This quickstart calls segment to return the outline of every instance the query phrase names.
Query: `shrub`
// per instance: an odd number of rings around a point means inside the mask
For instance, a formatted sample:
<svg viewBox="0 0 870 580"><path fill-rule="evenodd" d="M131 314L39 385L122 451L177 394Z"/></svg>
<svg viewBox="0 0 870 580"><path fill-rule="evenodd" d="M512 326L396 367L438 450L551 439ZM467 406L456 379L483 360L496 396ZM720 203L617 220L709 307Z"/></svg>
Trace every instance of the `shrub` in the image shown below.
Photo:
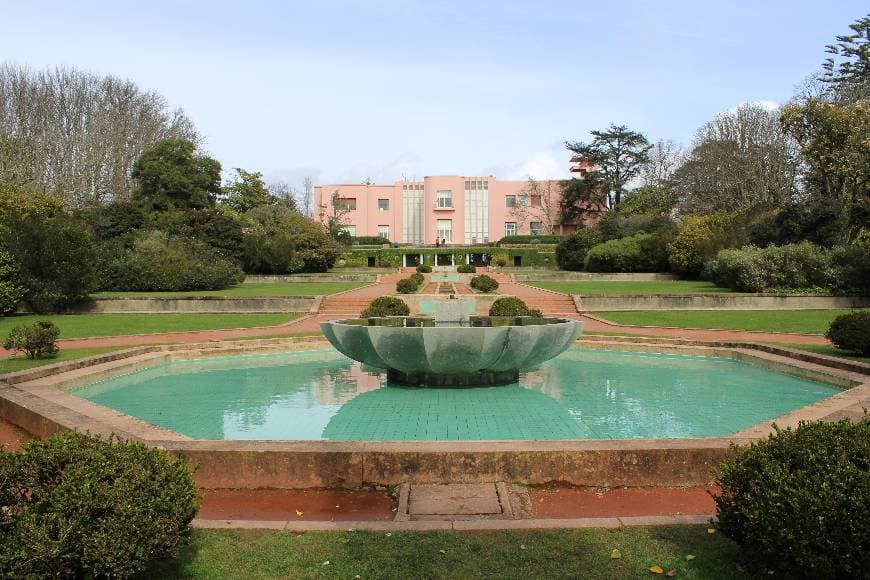
<svg viewBox="0 0 870 580"><path fill-rule="evenodd" d="M9 253L0 249L0 317L15 310L20 301L24 298L25 293L25 289L19 282L19 278L20 268Z"/></svg>
<svg viewBox="0 0 870 580"><path fill-rule="evenodd" d="M541 311L537 309L530 309L523 300L515 297L503 297L494 301L490 308L489 313L490 316L523 316L542 317Z"/></svg>
<svg viewBox="0 0 870 580"><path fill-rule="evenodd" d="M586 255L590 248L602 242L600 232L595 228L585 228L579 230L573 235L558 244L555 251L556 262L559 268L565 270L579 271L584 269Z"/></svg>
<svg viewBox="0 0 870 580"><path fill-rule="evenodd" d="M629 237L610 241L595 246L586 254L586 268L591 272L657 272L667 268L667 255L666 242L662 237L655 234L643 233Z"/></svg>
<svg viewBox="0 0 870 580"><path fill-rule="evenodd" d="M296 212L281 209L274 222L270 221L261 228L246 235L243 261L245 271L250 273L271 274L284 274L300 272L324 272L333 267L338 257L338 248L335 242L320 225Z"/></svg>
<svg viewBox="0 0 870 580"><path fill-rule="evenodd" d="M519 235L505 236L500 239L496 245L500 246L506 244L558 244L567 238L563 235L551 235L541 234L539 235Z"/></svg>
<svg viewBox="0 0 870 580"><path fill-rule="evenodd" d="M504 267L507 265L507 261L504 257L500 257L496 259L496 265L499 267Z"/></svg>
<svg viewBox="0 0 870 580"><path fill-rule="evenodd" d="M242 282L245 274L234 262L220 255L212 248L199 240L172 238L160 232L152 232L137 239L132 249L125 249L114 246L104 246L105 254L101 270L101 289L120 291L180 291L221 289Z"/></svg>
<svg viewBox="0 0 870 580"><path fill-rule="evenodd" d="M865 509L870 503L870 420L865 419L854 425L847 420L836 423L802 423L797 429L777 430L775 434L742 450L735 449L735 456L720 465L716 480L722 491L716 499L719 530L739 544L745 553L770 570L778 571L785 577L840 578L856 578L870 570L870 522Z"/></svg>
<svg viewBox="0 0 870 580"><path fill-rule="evenodd" d="M365 318L370 317L401 316L407 316L411 313L407 304L402 299L389 296L381 296L372 301L366 309L360 315Z"/></svg>
<svg viewBox="0 0 870 580"><path fill-rule="evenodd" d="M430 273L432 272L432 268L430 265L426 264L421 264L417 266L416 267L416 272L425 274L426 273Z"/></svg>
<svg viewBox="0 0 870 580"><path fill-rule="evenodd" d="M403 294L408 294L416 292L419 286L419 284L414 280L410 278L405 278L399 280L396 284L396 292Z"/></svg>
<svg viewBox="0 0 870 580"><path fill-rule="evenodd" d="M188 526L198 510L195 485L190 471L183 460L137 442L122 442L69 432L41 441L32 441L19 453L0 453L0 527L0 575L7 577L129 577L142 572L150 562L174 556L188 534Z"/></svg>
<svg viewBox="0 0 870 580"><path fill-rule="evenodd" d="M832 278L832 286L835 291L842 293L865 293L870 291L870 248L855 244L848 246L841 246L834 249L831 255L831 263L835 274Z"/></svg>
<svg viewBox="0 0 870 580"><path fill-rule="evenodd" d="M490 293L495 291L499 286L497 281L489 276L485 275L479 275L473 277L470 281L471 288L484 293Z"/></svg>
<svg viewBox="0 0 870 580"><path fill-rule="evenodd" d="M837 317L832 322L826 336L836 347L849 351L853 351L866 356L870 356L870 311L848 313Z"/></svg>
<svg viewBox="0 0 870 580"><path fill-rule="evenodd" d="M831 262L830 252L809 242L780 246L772 246L762 249L749 246L740 249L722 250L705 267L703 275L718 285L745 292L762 292L771 288L828 288L835 277Z"/></svg>
<svg viewBox="0 0 870 580"><path fill-rule="evenodd" d="M414 272L409 278L413 280L414 280L418 287L424 283L425 279L424 275L418 272Z"/></svg>
<svg viewBox="0 0 870 580"><path fill-rule="evenodd" d="M706 262L715 257L720 250L727 248L736 244L735 235L732 231L733 217L727 214L716 214L712 215L689 216L684 221L678 234L670 243L668 248L670 269L676 273L688 275L697 275L701 273Z"/></svg>
<svg viewBox="0 0 870 580"><path fill-rule="evenodd" d="M86 299L99 286L95 265L97 256L92 234L88 229L64 215L49 217L30 214L20 219L15 218L10 223L9 234L5 236L6 249L19 268L18 284L25 289L24 299L35 312L44 312L58 310Z"/></svg>
<svg viewBox="0 0 870 580"><path fill-rule="evenodd" d="M38 359L58 353L56 341L60 333L59 328L53 323L49 321L38 321L31 325L21 325L13 327L3 344L4 348L11 351L24 351L29 359Z"/></svg>
<svg viewBox="0 0 870 580"><path fill-rule="evenodd" d="M462 264L457 267L457 273L476 273L476 267L471 264Z"/></svg>

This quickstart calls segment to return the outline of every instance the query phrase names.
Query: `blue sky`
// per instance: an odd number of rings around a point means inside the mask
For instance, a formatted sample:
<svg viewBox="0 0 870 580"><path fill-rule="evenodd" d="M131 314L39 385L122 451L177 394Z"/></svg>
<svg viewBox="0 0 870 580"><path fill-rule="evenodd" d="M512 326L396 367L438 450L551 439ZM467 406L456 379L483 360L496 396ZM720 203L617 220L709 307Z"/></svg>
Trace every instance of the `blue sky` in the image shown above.
<svg viewBox="0 0 870 580"><path fill-rule="evenodd" d="M594 2L424 1L314 2L246 1L55 2L0 0L5 22L0 40L0 59L37 67L62 64L133 79L143 88L156 90L186 111L206 138L204 148L229 168L238 166L298 185L305 174L320 182L388 181L441 174L492 174L504 178L567 176L567 159L561 141L588 139L588 131L618 122L644 132L651 139L668 138L688 144L697 128L718 112L746 101L784 102L803 78L817 70L824 59L824 46L866 12L866 1L652 1Z"/></svg>

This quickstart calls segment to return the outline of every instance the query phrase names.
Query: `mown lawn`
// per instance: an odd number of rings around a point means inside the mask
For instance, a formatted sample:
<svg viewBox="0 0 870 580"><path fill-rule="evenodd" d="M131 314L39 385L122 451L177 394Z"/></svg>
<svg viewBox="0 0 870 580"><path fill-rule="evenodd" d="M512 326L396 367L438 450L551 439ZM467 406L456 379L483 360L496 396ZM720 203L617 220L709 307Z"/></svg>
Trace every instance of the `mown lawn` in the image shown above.
<svg viewBox="0 0 870 580"><path fill-rule="evenodd" d="M245 314L223 313L196 314L182 313L162 313L158 314L114 314L28 315L12 316L0 318L0 338L5 338L12 327L22 324L31 324L38 320L51 320L61 329L61 339L184 331L258 327L278 325L298 318L302 314L294 313L267 313Z"/></svg>
<svg viewBox="0 0 870 580"><path fill-rule="evenodd" d="M255 579L275 578L384 579L527 578L531 579L590 578L598 579L653 578L649 566L661 566L665 571L676 570L676 578L709 580L751 578L740 568L738 547L718 534L708 534L706 526L663 526L609 530L595 529L465 533L451 532L313 532L302 534L281 532L196 530L192 542L177 561L154 567L146 577L175 578L222 578ZM623 557L611 560L612 549L619 549Z"/></svg>
<svg viewBox="0 0 870 580"><path fill-rule="evenodd" d="M525 283L531 286L568 294L593 295L672 295L718 293L729 293L731 289L715 286L712 282L699 280L665 280L657 281L530 281Z"/></svg>
<svg viewBox="0 0 870 580"><path fill-rule="evenodd" d="M801 344L779 343L771 343L795 349L807 351L813 353L849 359L870 364L870 357L864 356L860 356L852 352L842 350L832 345L813 345Z"/></svg>
<svg viewBox="0 0 870 580"><path fill-rule="evenodd" d="M264 283L245 283L221 290L205 291L161 292L101 292L93 294L92 298L133 297L189 297L210 296L233 297L274 297L328 295L356 288L366 284L362 282L338 281L334 282Z"/></svg>
<svg viewBox="0 0 870 580"><path fill-rule="evenodd" d="M57 355L48 358L32 360L27 358L23 353L10 358L0 358L0 374L14 372L63 361L72 360L122 349L123 347L105 347L101 348L61 349Z"/></svg>
<svg viewBox="0 0 870 580"><path fill-rule="evenodd" d="M828 329L832 320L838 316L853 311L846 309L832 310L785 310L763 311L759 310L679 311L641 311L595 312L596 316L621 324L647 326L668 326L690 328L719 329L820 334L824 334Z"/></svg>

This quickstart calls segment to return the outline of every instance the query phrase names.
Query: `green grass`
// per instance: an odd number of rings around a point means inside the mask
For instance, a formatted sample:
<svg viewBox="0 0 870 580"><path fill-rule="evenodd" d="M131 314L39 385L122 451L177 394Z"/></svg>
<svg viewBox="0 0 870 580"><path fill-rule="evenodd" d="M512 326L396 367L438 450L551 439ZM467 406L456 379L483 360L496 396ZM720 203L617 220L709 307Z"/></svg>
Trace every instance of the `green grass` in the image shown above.
<svg viewBox="0 0 870 580"><path fill-rule="evenodd" d="M530 281L525 283L531 286L568 294L593 295L671 295L717 293L727 293L732 291L727 288L721 288L708 281L694 280L668 280L656 281Z"/></svg>
<svg viewBox="0 0 870 580"><path fill-rule="evenodd" d="M61 349L59 353L53 357L33 360L29 359L23 354L17 355L13 357L0 359L0 374L19 371L64 361L72 360L113 351L120 350L127 347L116 347L89 348L77 349Z"/></svg>
<svg viewBox="0 0 870 580"><path fill-rule="evenodd" d="M154 567L146 576L165 578L223 578L256 579L275 578L374 579L534 578L547 579L570 578L652 578L648 568L657 565L666 571L677 569L677 578L709 580L751 578L738 567L739 551L735 544L718 534L708 535L705 526L663 526L610 530L595 529L464 533L450 532L312 532L302 534L256 531L194 531L190 545L177 561ZM610 559L613 548L621 550L622 559ZM689 562L685 558L689 553L697 557Z"/></svg>
<svg viewBox="0 0 870 580"><path fill-rule="evenodd" d="M24 315L0 318L0 337L5 337L13 326L32 323L38 320L51 320L61 329L61 339L184 331L271 326L285 323L301 316L297 313L258 314L244 314L222 313L213 314L162 313L158 314L118 314Z"/></svg>
<svg viewBox="0 0 870 580"><path fill-rule="evenodd" d="M642 311L596 312L595 315L620 324L648 326L667 326L691 328L741 330L778 332L823 334L827 331L832 320L838 316L851 311L841 308L840 310L786 310L764 311L758 310L746 311L730 310L708 311Z"/></svg>
<svg viewBox="0 0 870 580"><path fill-rule="evenodd" d="M332 282L267 283L250 283L242 284L221 290L207 291L161 292L101 292L93 294L92 298L139 297L192 297L209 296L232 297L275 297L328 295L356 288L366 284L361 282L336 281Z"/></svg>
<svg viewBox="0 0 870 580"><path fill-rule="evenodd" d="M808 351L813 353L849 359L870 364L870 357L864 356L860 356L854 353L840 349L832 345L813 345L785 343L775 342L777 343L770 343L798 350Z"/></svg>

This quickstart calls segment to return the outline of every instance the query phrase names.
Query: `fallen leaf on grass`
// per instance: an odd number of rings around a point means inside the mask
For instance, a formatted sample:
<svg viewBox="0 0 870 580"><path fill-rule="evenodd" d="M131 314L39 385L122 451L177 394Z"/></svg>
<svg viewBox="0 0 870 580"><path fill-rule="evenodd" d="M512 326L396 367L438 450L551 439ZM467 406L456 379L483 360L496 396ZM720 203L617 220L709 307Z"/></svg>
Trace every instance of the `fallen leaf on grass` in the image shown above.
<svg viewBox="0 0 870 580"><path fill-rule="evenodd" d="M649 568L648 569L651 573L656 574L663 574L664 572L663 568L659 566L656 565Z"/></svg>
<svg viewBox="0 0 870 580"><path fill-rule="evenodd" d="M708 534L715 534L717 530L714 528L708 528L707 531Z"/></svg>
<svg viewBox="0 0 870 580"><path fill-rule="evenodd" d="M526 545L524 544L520 544L520 550L524 550L526 549Z"/></svg>
<svg viewBox="0 0 870 580"><path fill-rule="evenodd" d="M666 576L670 577L674 577L677 576L677 571L676 569L672 569L666 573Z"/></svg>
<svg viewBox="0 0 870 580"><path fill-rule="evenodd" d="M689 554L687 555L686 555L685 559L688 561L694 560L696 557L695 555Z"/></svg>
<svg viewBox="0 0 870 580"><path fill-rule="evenodd" d="M446 550L441 549L440 551L439 549L439 553L441 554L445 554L447 553Z"/></svg>
<svg viewBox="0 0 870 580"><path fill-rule="evenodd" d="M620 559L622 556L620 550L616 549L613 549L611 553L611 559Z"/></svg>
<svg viewBox="0 0 870 580"><path fill-rule="evenodd" d="M330 565L331 562L327 560L322 563L322 566L325 566Z"/></svg>
<svg viewBox="0 0 870 580"><path fill-rule="evenodd" d="M297 516L300 517L304 515L304 512L299 510L295 510Z"/></svg>

